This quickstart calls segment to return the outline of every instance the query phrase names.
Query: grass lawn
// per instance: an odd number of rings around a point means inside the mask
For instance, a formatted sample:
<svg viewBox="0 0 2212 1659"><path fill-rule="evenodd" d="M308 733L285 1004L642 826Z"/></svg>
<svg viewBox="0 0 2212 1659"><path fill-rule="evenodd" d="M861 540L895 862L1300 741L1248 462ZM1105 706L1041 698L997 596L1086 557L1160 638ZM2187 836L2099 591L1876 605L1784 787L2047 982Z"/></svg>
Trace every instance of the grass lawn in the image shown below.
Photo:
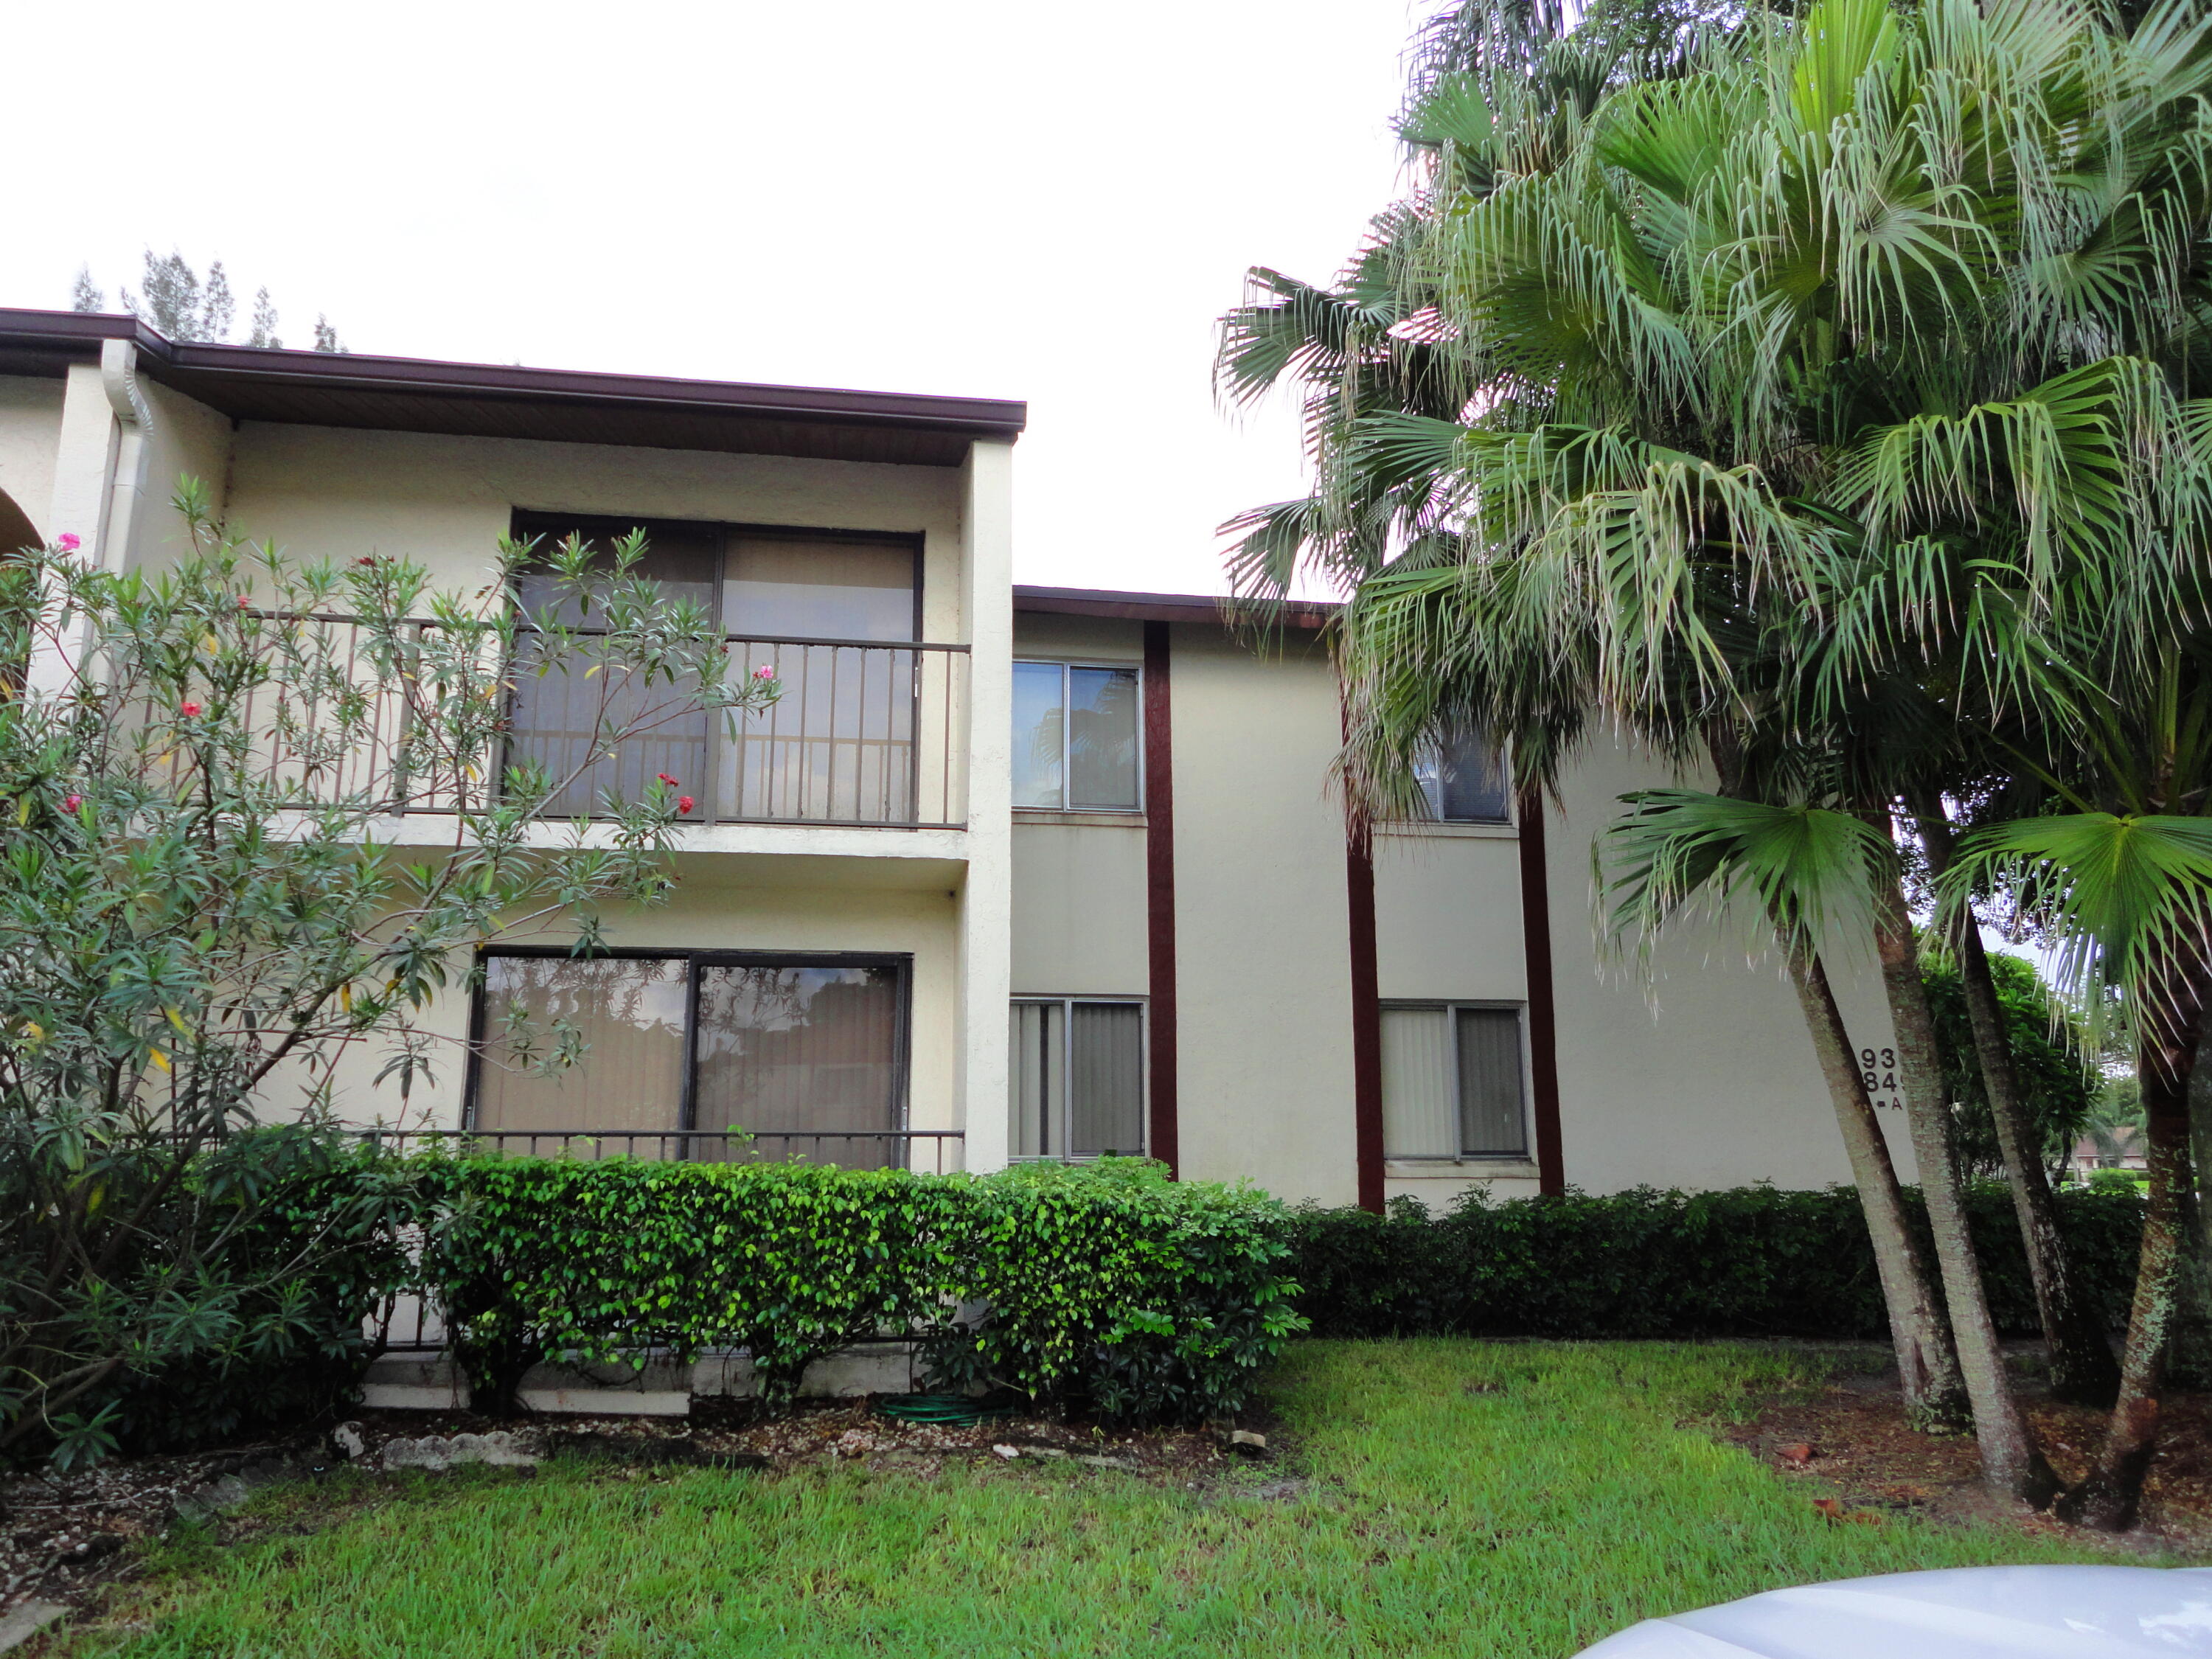
<svg viewBox="0 0 2212 1659"><path fill-rule="evenodd" d="M2102 1558L1993 1528L1835 1524L1814 1509L1805 1482L1786 1480L1700 1431L1699 1422L1810 1376L1803 1357L1746 1346L1495 1345L1435 1340L1300 1345L1277 1377L1277 1406L1297 1464L1238 1469L1237 1483L1194 1490L1066 1463L948 1467L942 1474L809 1468L770 1472L629 1471L556 1461L527 1480L495 1475L428 1478L304 1536L271 1533L237 1548L172 1545L152 1579L124 1593L112 1622L68 1640L67 1655L477 1659L477 1656L943 1656L945 1659L1118 1655L1296 1659L1303 1656L1565 1656L1632 1621L1795 1583L1913 1568ZM264 1512L346 1506L343 1485L269 1493Z"/></svg>

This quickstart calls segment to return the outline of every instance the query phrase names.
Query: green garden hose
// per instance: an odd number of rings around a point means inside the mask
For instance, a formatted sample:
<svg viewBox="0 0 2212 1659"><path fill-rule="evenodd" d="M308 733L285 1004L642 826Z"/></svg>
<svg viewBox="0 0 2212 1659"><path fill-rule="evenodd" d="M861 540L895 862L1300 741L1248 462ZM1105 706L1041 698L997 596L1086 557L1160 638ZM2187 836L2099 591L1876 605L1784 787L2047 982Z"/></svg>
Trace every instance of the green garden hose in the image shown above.
<svg viewBox="0 0 2212 1659"><path fill-rule="evenodd" d="M904 1422L945 1426L971 1426L981 1421L1012 1415L1015 1407L1006 1404L994 1404L966 1395L943 1394L911 1394L881 1396L875 1402L875 1409L883 1415Z"/></svg>

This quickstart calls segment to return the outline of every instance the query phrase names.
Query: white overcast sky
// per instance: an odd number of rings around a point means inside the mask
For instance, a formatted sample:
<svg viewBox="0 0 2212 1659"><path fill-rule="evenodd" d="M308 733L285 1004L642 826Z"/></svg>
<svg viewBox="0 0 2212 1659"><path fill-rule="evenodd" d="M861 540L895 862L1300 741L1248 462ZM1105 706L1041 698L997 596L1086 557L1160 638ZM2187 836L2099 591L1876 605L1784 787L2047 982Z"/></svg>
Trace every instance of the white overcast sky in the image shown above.
<svg viewBox="0 0 2212 1659"><path fill-rule="evenodd" d="M245 305L264 282L280 306L287 343L307 344L319 308L359 351L556 367L1027 399L1031 426L1018 449L1018 580L1068 586L1219 592L1218 523L1239 509L1297 490L1297 428L1286 411L1237 422L1216 410L1208 381L1212 323L1255 262L1320 279L1335 270L1396 183L1401 52L1425 0L1138 0L1101 9L1024 0L537 3L495 2L40 5L6 5L5 56L13 96L0 189L0 305L62 307L80 262L107 289L136 278L142 246L224 260Z"/></svg>

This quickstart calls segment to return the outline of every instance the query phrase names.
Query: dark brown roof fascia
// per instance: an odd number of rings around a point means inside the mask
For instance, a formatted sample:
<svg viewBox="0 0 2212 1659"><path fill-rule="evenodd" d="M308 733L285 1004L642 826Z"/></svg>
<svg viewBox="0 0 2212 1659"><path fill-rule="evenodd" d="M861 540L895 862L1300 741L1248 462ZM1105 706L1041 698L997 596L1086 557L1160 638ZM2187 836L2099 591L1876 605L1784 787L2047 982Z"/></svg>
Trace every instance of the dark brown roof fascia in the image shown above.
<svg viewBox="0 0 2212 1659"><path fill-rule="evenodd" d="M1334 602L1298 600L1280 604L1219 597L1019 586L1014 587L1014 609L1018 613L1054 614L1147 621L1211 623L1224 625L1270 625L1303 629L1318 629L1327 627L1339 608Z"/></svg>
<svg viewBox="0 0 2212 1659"><path fill-rule="evenodd" d="M411 400L452 402L458 407L505 404L596 411L599 416L742 422L760 432L794 423L911 432L963 440L1016 438L1025 427L1026 404L1015 401L714 381L169 341L132 316L0 309L0 372L55 372L61 362L92 359L106 338L131 339L138 347L144 372L227 413L253 418L308 419L325 403L336 412L350 398L403 421ZM426 429L453 429L443 420Z"/></svg>

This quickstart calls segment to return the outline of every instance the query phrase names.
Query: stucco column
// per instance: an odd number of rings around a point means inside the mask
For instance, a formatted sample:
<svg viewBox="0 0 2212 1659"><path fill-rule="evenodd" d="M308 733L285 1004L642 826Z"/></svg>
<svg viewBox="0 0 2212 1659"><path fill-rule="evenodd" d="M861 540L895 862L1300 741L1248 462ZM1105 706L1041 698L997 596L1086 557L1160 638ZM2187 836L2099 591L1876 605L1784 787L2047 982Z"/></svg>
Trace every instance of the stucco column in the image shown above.
<svg viewBox="0 0 2212 1659"><path fill-rule="evenodd" d="M53 497L46 519L47 534L57 540L65 534L77 537L82 554L98 561L107 556L107 532L121 434L99 364L73 364L68 369L55 458ZM82 646L81 624L59 641L41 641L33 652L26 674L32 695L53 695L68 689Z"/></svg>
<svg viewBox="0 0 2212 1659"><path fill-rule="evenodd" d="M956 1090L968 1169L977 1172L1003 1167L1008 1158L1008 1011L1011 989L1012 443L979 441L971 446L965 466L963 521L963 613L970 650L965 730L968 859L959 912L959 985Z"/></svg>

